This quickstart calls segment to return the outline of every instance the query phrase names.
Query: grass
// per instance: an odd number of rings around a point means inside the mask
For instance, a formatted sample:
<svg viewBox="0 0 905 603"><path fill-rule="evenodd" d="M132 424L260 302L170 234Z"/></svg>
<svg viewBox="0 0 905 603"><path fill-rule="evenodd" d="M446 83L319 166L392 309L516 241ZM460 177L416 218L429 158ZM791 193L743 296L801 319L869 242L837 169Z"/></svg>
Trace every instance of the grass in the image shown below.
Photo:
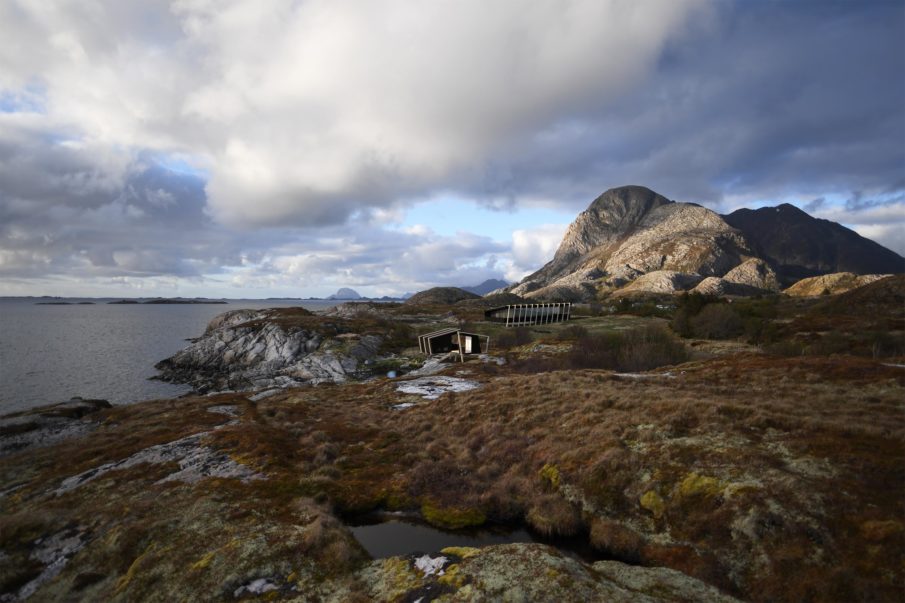
<svg viewBox="0 0 905 603"><path fill-rule="evenodd" d="M585 538L605 556L681 570L754 601L894 600L905 586L901 558L905 545L905 510L901 494L905 481L905 371L865 356L736 354L683 363L672 370L630 379L600 367L632 371L685 360L684 349L664 328L662 318L593 317L528 329L531 341L508 350L511 362L489 373L476 361L454 366L482 387L397 411L396 381L385 380L288 390L255 403L238 394L145 403L101 411L102 426L90 437L0 458L0 490L23 481L25 486L0 500L0 580L7 591L27 581L39 568L28 561L36 539L76 526L87 534L87 545L39 595L49 599L91 599L160 597L183 599L198 591L223 598L251 579L267 576L287 590L304 578L308 587L344 583L367 559L338 517L378 508L415 511L439 526L475 525L485 521L527 525L544 534ZM205 408L230 403L242 410L238 422L210 432L204 443L265 474L268 479L247 483L211 478L194 485L156 482L174 470L176 463L135 467L111 473L58 497L51 493L63 478L163 442L213 428L227 420ZM529 350L536 345L549 346L556 371L524 370ZM787 326L813 306L787 306L784 301L768 311Z"/></svg>

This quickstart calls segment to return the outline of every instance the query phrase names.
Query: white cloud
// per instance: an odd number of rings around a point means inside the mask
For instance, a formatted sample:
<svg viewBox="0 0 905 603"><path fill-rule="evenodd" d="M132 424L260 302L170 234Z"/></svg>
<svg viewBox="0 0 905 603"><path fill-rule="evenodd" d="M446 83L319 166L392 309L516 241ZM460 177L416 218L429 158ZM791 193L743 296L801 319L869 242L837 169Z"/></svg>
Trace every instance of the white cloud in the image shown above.
<svg viewBox="0 0 905 603"><path fill-rule="evenodd" d="M340 223L360 206L384 206L429 190L463 174L483 172L485 162L568 115L580 114L618 97L649 72L667 39L706 3L702 0L651 0L641 3L596 0L519 2L515 0L414 3L398 0L333 2L326 0L258 2L253 0L122 3L118 1L85 0L77 3L47 0L40 2L13 2L0 11L0 34L6 41L0 55L0 88L19 89L38 78L47 93L49 125L74 127L82 137L112 145L193 154L209 170L208 203L213 216L231 225Z"/></svg>
<svg viewBox="0 0 905 603"><path fill-rule="evenodd" d="M568 227L568 224L547 224L529 229L519 229L512 232L512 263L506 273L506 279L512 282L518 281L528 274L536 270L552 259Z"/></svg>

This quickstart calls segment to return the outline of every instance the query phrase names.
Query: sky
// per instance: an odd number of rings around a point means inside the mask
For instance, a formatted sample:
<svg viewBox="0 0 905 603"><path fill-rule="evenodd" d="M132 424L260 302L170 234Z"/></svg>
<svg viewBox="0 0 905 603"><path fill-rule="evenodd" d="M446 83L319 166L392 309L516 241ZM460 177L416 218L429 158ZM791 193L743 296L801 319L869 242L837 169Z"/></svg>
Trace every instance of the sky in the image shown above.
<svg viewBox="0 0 905 603"><path fill-rule="evenodd" d="M603 191L626 184L643 184L673 200L697 202L719 212L789 202L820 218L832 219L905 255L905 0L439 0L428 2L380 0L0 0L0 295L278 297L325 296L348 286L367 296L397 295L439 285L475 285L490 277L515 282L551 259L568 224Z"/></svg>

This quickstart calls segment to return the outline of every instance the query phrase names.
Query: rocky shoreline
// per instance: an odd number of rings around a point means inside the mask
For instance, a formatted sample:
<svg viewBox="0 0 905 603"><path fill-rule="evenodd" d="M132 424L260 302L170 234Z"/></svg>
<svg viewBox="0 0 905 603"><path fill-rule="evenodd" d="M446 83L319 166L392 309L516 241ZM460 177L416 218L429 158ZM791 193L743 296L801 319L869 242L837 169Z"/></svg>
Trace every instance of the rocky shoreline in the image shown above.
<svg viewBox="0 0 905 603"><path fill-rule="evenodd" d="M196 392L282 389L306 384L341 383L367 374L366 364L378 358L384 340L379 335L350 332L351 326L341 327L342 319L317 323L313 314L293 308L293 313L311 319L306 326L288 325L279 320L279 310L260 311L238 310L222 314L212 321L204 334L175 355L154 365L160 372L158 379L168 382L190 384Z"/></svg>

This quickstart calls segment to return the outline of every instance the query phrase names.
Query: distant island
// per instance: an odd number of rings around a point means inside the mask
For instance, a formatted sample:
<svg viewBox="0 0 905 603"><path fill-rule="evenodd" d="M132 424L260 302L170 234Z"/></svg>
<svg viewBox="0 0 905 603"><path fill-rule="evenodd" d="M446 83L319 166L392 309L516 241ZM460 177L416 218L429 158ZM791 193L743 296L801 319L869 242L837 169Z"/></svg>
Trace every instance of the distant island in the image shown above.
<svg viewBox="0 0 905 603"><path fill-rule="evenodd" d="M126 299L108 302L108 304L113 305L142 304L151 304L155 305L166 304L179 304L183 305L190 304L227 304L228 302L221 300L187 299L176 298L176 299L161 298L141 302L136 300L130 300Z"/></svg>
<svg viewBox="0 0 905 603"><path fill-rule="evenodd" d="M350 288L340 288L335 294L331 295L326 299L331 300L338 300L351 301L363 299L359 293L354 290Z"/></svg>

